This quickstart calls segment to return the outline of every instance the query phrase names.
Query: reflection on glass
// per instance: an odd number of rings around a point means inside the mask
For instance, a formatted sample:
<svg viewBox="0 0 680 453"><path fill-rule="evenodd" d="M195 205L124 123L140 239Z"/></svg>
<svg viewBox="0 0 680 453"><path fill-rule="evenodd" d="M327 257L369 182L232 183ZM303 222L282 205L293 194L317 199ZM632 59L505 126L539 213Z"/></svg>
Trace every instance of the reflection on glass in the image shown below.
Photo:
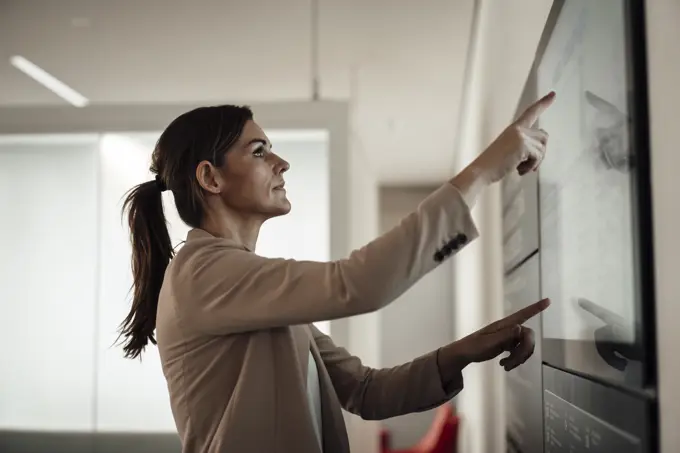
<svg viewBox="0 0 680 453"><path fill-rule="evenodd" d="M600 158L607 168L625 172L631 168L632 158L629 146L629 119L627 114L614 105L588 90L585 90L585 101L594 108L596 112L591 133L594 138L593 143L593 150Z"/></svg>

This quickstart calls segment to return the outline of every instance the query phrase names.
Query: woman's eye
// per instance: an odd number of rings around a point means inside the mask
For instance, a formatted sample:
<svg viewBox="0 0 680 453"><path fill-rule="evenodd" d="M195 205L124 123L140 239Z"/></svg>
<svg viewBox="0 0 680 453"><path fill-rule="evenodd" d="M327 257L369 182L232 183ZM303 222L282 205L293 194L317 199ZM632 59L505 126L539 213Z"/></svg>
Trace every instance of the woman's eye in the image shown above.
<svg viewBox="0 0 680 453"><path fill-rule="evenodd" d="M257 157L264 157L266 153L266 151L265 149L261 147L262 148L258 148L253 151L253 155Z"/></svg>

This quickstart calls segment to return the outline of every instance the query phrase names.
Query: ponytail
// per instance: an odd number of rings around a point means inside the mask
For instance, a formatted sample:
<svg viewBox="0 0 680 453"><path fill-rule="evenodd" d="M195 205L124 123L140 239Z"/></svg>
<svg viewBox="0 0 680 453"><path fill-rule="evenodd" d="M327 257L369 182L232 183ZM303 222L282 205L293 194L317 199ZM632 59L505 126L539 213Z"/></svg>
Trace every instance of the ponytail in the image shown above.
<svg viewBox="0 0 680 453"><path fill-rule="evenodd" d="M123 215L128 211L128 220L132 250L133 300L130 312L121 324L119 338L124 337L124 354L126 358L138 358L149 342L155 345L156 314L159 295L166 268L174 254L164 214L161 194L164 187L159 183L160 177L155 180L149 181L136 186L128 193L123 206Z"/></svg>
<svg viewBox="0 0 680 453"><path fill-rule="evenodd" d="M123 207L123 216L127 212L132 250L133 297L131 310L120 326L118 340L123 339L124 357L138 358L149 343L156 344L155 331L158 300L165 272L174 254L163 209L161 192L168 190L172 192L178 215L185 224L193 228L198 228L205 216L203 201L204 193L196 178L196 169L199 162L207 161L217 166L223 165L226 152L237 142L246 123L254 117L249 107L224 106L201 107L185 113L174 119L161 135L152 153L150 169L157 179L137 185L127 194Z"/></svg>

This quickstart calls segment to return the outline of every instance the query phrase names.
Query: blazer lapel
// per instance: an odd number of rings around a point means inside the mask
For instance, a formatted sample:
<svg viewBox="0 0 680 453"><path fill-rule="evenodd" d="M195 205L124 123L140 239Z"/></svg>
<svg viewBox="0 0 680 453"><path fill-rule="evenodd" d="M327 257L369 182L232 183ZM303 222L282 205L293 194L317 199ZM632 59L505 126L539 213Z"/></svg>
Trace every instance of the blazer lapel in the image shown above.
<svg viewBox="0 0 680 453"><path fill-rule="evenodd" d="M291 329L295 350L299 360L300 372L306 386L308 369L310 347L312 342L308 328L305 326L293 326Z"/></svg>
<svg viewBox="0 0 680 453"><path fill-rule="evenodd" d="M332 382L321 357L309 327L305 327L310 343L312 355L318 370L321 398L322 417L323 453L349 453L349 442L341 406L334 389Z"/></svg>

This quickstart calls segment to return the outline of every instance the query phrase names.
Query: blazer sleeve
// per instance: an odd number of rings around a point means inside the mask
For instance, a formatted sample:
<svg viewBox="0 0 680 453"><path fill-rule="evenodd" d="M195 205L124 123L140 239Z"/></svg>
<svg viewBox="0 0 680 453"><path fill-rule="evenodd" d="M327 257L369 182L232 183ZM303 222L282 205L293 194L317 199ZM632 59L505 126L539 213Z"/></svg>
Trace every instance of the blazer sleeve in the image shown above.
<svg viewBox="0 0 680 453"><path fill-rule="evenodd" d="M458 189L448 182L430 195L396 227L351 254L348 258L330 262L317 262L267 258L227 245L220 239L188 241L173 260L170 273L172 293L186 328L210 334L227 334L334 319L375 311L394 300L427 273L479 236L467 205Z"/></svg>
<svg viewBox="0 0 680 453"><path fill-rule="evenodd" d="M335 345L330 337L322 333L314 326L310 325L314 340L339 400L344 409L367 420L382 420L393 417L428 410L447 402L459 393L463 388L462 369L453 381L445 384L442 382L437 361L437 351L426 354L408 363L391 368L375 369L364 366L359 358L350 354L347 350Z"/></svg>

